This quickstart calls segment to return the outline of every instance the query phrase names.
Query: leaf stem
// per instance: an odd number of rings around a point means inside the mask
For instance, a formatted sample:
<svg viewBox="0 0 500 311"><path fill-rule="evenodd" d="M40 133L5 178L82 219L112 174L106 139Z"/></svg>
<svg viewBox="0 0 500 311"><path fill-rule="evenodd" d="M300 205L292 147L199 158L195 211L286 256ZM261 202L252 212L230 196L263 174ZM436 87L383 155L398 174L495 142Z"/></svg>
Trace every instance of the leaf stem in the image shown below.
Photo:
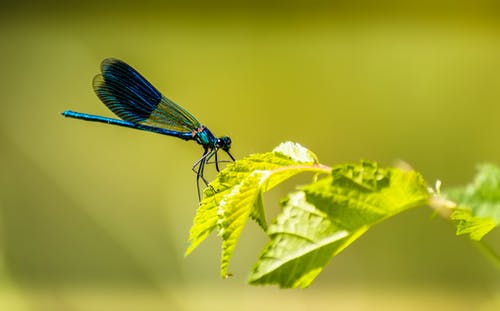
<svg viewBox="0 0 500 311"><path fill-rule="evenodd" d="M473 243L485 257L489 259L498 270L500 270L500 255L496 253L494 249L483 241L479 240L481 241L472 241Z"/></svg>
<svg viewBox="0 0 500 311"><path fill-rule="evenodd" d="M430 207L435 210L435 213L440 215L452 225L453 225L453 221L450 217L453 211L458 205L458 204L439 195L433 195L428 203ZM494 249L482 240L477 241L471 240L474 246L479 250L481 254L489 260L496 268L500 270L500 255L496 253Z"/></svg>

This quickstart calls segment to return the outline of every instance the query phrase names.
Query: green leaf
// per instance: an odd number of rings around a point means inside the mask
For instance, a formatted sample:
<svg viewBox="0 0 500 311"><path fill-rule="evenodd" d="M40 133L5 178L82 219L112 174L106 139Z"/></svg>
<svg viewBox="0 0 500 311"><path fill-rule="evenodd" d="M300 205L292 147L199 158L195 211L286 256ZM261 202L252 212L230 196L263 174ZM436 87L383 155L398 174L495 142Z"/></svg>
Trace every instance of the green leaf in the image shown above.
<svg viewBox="0 0 500 311"><path fill-rule="evenodd" d="M329 220L328 216L306 201L306 195L303 191L290 194L287 200L283 202L284 206L282 212L268 231L271 241L264 250L250 278L250 282L254 284L264 284L279 283L281 287L307 287L321 271L334 254L338 253L353 240L366 231L367 227L362 227L354 232L350 232L339 227Z"/></svg>
<svg viewBox="0 0 500 311"><path fill-rule="evenodd" d="M291 194L283 204L283 210L270 227L267 233L271 238L254 268L249 280L253 284L278 284L282 287L308 287L329 260L357 239L373 225L387 218L395 215L407 209L427 202L430 196L425 183L421 176L413 171L403 171L395 168L383 169L370 162L363 162L359 164L351 164L339 166L333 169L330 176L303 188L301 192Z"/></svg>
<svg viewBox="0 0 500 311"><path fill-rule="evenodd" d="M451 219L455 220L457 228L456 233L458 235L468 234L472 240L479 241L485 235L500 224L500 168L490 163L479 166L477 175L475 177L473 182L465 187L453 189L447 192L447 197L456 202L459 207L451 214Z"/></svg>
<svg viewBox="0 0 500 311"><path fill-rule="evenodd" d="M317 163L319 162L316 155L312 152L306 148L305 148L299 144L290 142L285 142L276 147L273 151L275 153L279 153L285 155L298 162L303 163Z"/></svg>
<svg viewBox="0 0 500 311"><path fill-rule="evenodd" d="M489 217L475 217L469 209L458 208L451 214L451 219L456 221L457 228L456 231L456 235L463 235L468 234L470 238L475 241L481 240L484 236L498 225L493 218Z"/></svg>
<svg viewBox="0 0 500 311"><path fill-rule="evenodd" d="M192 226L189 239L191 244L187 251L186 255L196 248L213 230L217 229L219 236L223 239L221 266L221 275L226 277L229 263L237 242L249 217L253 218L265 231L267 227L262 202L262 194L287 179L301 172L307 171L322 172L329 172L330 169L318 164L316 156L306 149L298 144L289 142L280 145L273 152L251 155L230 165L218 175L217 179L204 191L204 198L199 207Z"/></svg>

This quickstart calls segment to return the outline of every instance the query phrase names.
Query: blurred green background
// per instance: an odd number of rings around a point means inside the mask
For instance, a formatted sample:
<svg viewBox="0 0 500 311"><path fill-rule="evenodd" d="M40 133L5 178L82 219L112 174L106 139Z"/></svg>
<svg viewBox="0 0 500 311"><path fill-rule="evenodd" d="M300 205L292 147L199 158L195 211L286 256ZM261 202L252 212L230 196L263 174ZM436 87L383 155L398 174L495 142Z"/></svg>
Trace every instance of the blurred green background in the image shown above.
<svg viewBox="0 0 500 311"><path fill-rule="evenodd" d="M186 259L183 255L198 200L191 165L200 156L201 148L195 144L154 134L62 118L59 113L67 109L113 117L95 95L90 85L102 59L113 56L133 65L168 97L186 107L217 135L229 135L233 141L233 154L239 158L255 152L266 152L285 140L297 141L316 153L325 165L370 158L388 166L402 159L424 174L430 185L438 178L447 186L462 185L471 179L477 163L489 161L500 165L500 5L494 1L425 1L414 4L385 0L375 5L362 1L345 4L324 1L160 2L155 1L108 3L93 1L60 3L56 1L3 3L0 13L0 150L0 310L277 310L392 310L419 310L426 308L445 310L498 310L500 306L500 274L466 238L455 238L453 227L441 219L430 220L431 210L425 207L414 209L377 226L333 260L308 290L280 290L273 287L252 287L245 284L246 276L266 239L253 223L246 227L232 264L233 279L220 280L218 272L220 242L213 236ZM278 212L278 200L308 177L300 177L266 195L265 202L271 214ZM485 240L498 249L500 238L497 229Z"/></svg>

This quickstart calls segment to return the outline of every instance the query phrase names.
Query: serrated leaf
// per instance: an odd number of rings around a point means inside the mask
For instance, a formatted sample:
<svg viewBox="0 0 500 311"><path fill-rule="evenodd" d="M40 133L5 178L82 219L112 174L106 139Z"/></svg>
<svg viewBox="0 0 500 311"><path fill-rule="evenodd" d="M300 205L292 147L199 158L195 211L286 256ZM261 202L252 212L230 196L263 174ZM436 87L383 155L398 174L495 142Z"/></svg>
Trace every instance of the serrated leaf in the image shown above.
<svg viewBox="0 0 500 311"><path fill-rule="evenodd" d="M462 235L469 234L470 239L476 241L480 240L497 225L493 218L487 217L474 217L470 209L466 209L458 208L451 214L451 219L457 221L457 226L456 235Z"/></svg>
<svg viewBox="0 0 500 311"><path fill-rule="evenodd" d="M254 207L250 215L250 216L253 220L257 222L257 223L263 230L267 230L267 224L263 203L263 196L261 192L257 197L255 202Z"/></svg>
<svg viewBox="0 0 500 311"><path fill-rule="evenodd" d="M297 143L285 142L276 147L273 151L275 153L280 153L284 155L288 156L292 159L297 162L308 163L318 163L317 156L312 152L306 148Z"/></svg>
<svg viewBox="0 0 500 311"><path fill-rule="evenodd" d="M362 234L367 228L361 228L355 232L350 232L338 227L328 219L327 215L318 210L315 206L306 201L304 192L297 192L289 195L288 199L284 204L283 210L267 233L271 237L271 241L266 247L250 278L250 284L264 284L279 283L281 287L307 287L321 271L336 251L342 250L352 237L356 237Z"/></svg>
<svg viewBox="0 0 500 311"><path fill-rule="evenodd" d="M360 164L352 164L339 166L333 169L330 176L303 188L301 192L290 195L281 213L270 227L268 233L271 239L261 255L250 277L251 284L278 284L282 287L308 287L329 260L353 242L374 224L414 206L425 203L430 197L425 183L420 175L413 171L402 171L398 169L382 169L372 162L364 162Z"/></svg>
<svg viewBox="0 0 500 311"><path fill-rule="evenodd" d="M227 275L227 269L236 244L247 221L250 216L265 230L267 226L261 200L262 194L292 176L305 171L329 171L323 166L316 164L315 156L304 151L302 145L291 143L282 144L272 152L251 155L230 165L218 175L217 179L204 191L204 198L199 207L189 237L191 244L187 251L186 255L196 248L214 229L218 229L218 234L222 237L223 243L222 248L221 271L222 276Z"/></svg>
<svg viewBox="0 0 500 311"><path fill-rule="evenodd" d="M450 190L447 194L448 198L455 201L459 207L451 214L451 219L456 220L457 229L455 234L459 235L468 234L471 239L478 241L485 235L500 224L500 168L491 164L484 164L479 167L473 182L465 187Z"/></svg>

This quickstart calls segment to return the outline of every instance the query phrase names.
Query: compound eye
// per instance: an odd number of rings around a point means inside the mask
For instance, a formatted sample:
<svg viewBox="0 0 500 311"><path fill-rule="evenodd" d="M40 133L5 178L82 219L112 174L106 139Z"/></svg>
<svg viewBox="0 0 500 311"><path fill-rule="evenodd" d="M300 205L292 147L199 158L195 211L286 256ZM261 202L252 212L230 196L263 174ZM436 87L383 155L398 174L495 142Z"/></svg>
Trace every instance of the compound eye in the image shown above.
<svg viewBox="0 0 500 311"><path fill-rule="evenodd" d="M218 141L219 147L227 151L231 146L231 139L229 137L225 136L223 137L221 137Z"/></svg>

